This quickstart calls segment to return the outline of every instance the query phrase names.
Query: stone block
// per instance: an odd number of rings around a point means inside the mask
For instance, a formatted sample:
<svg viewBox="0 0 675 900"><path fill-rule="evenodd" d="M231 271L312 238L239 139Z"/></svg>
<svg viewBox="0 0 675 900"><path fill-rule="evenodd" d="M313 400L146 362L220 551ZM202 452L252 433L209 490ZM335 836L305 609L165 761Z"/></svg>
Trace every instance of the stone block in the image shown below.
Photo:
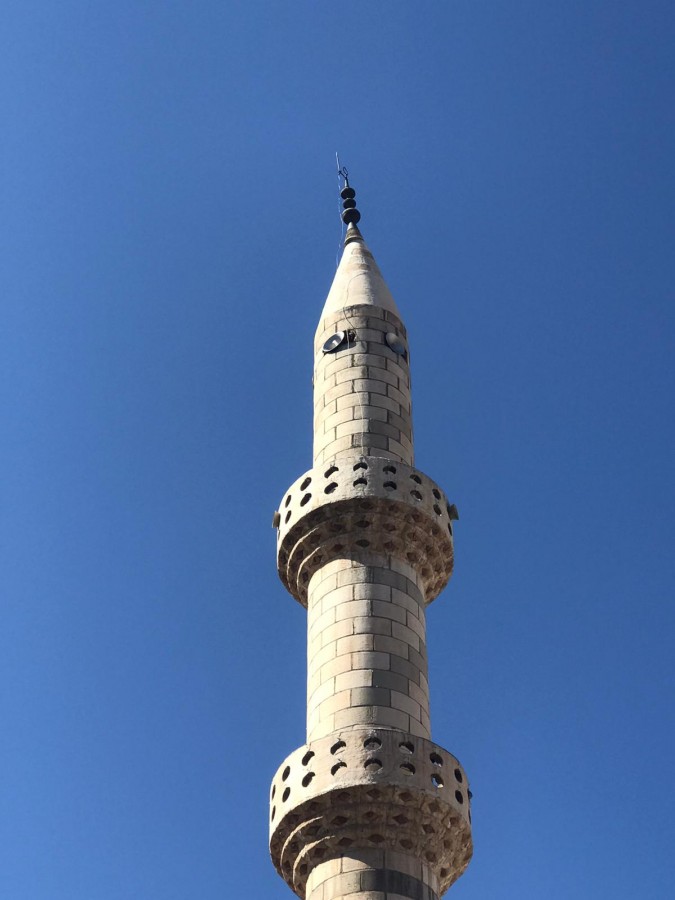
<svg viewBox="0 0 675 900"><path fill-rule="evenodd" d="M402 641L390 637L379 635L374 635L374 650L381 651L405 659L409 659L408 654L410 649L409 645Z"/></svg>
<svg viewBox="0 0 675 900"><path fill-rule="evenodd" d="M351 655L353 669L375 669L386 670L390 668L390 653L370 651L356 652Z"/></svg>
<svg viewBox="0 0 675 900"><path fill-rule="evenodd" d="M398 605L392 601L388 601L374 600L372 604L372 614L380 617L387 618L401 625L406 622L407 613L406 609Z"/></svg>
<svg viewBox="0 0 675 900"><path fill-rule="evenodd" d="M391 691L391 706L402 711L421 722L421 709L420 705L406 694L396 691Z"/></svg>
<svg viewBox="0 0 675 900"><path fill-rule="evenodd" d="M351 634L341 638L337 642L337 657L349 653L354 653L364 651L369 651L374 649L374 642L378 636L371 634Z"/></svg>
<svg viewBox="0 0 675 900"><path fill-rule="evenodd" d="M398 622L394 622L392 626L392 637L397 639L403 641L416 650L418 650L420 645L420 639L417 633L405 625L401 624Z"/></svg>
<svg viewBox="0 0 675 900"><path fill-rule="evenodd" d="M355 707L362 706L384 706L388 707L392 705L391 701L390 692L388 689L372 687L367 687L353 688L351 691L351 705Z"/></svg>
<svg viewBox="0 0 675 900"><path fill-rule="evenodd" d="M335 678L335 691L349 690L353 688L372 686L373 673L369 670L365 669L350 670L351 671L344 672Z"/></svg>

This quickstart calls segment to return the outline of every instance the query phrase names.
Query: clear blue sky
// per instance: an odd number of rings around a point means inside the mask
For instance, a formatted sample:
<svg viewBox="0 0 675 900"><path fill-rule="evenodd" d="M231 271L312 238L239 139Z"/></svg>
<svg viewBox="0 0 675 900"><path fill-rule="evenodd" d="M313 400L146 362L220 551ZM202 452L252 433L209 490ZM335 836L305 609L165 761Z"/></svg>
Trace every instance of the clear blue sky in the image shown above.
<svg viewBox="0 0 675 900"><path fill-rule="evenodd" d="M675 8L671 0L516 0L437 2L114 2L5 0L0 23L1 322L0 896L13 900L290 900L291 894L272 869L266 849L268 785L278 763L304 740L305 613L283 590L275 572L272 512L287 486L311 464L311 336L332 277L339 238L334 151L339 150L358 190L363 230L407 322L411 338L417 463L444 486L459 509L456 576L428 614L433 737L463 760L474 787L475 861L449 896L463 900L661 900L672 897L675 523L674 310Z"/></svg>

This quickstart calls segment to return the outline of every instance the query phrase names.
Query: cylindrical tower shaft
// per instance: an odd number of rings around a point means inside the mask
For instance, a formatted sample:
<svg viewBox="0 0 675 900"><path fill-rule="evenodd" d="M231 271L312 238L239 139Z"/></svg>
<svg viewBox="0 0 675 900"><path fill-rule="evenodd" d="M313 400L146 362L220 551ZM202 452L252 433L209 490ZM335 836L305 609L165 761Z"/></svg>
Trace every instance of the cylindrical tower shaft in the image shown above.
<svg viewBox="0 0 675 900"><path fill-rule="evenodd" d="M345 728L373 724L430 738L429 701L425 636L425 605L423 592L415 570L408 564L397 561L395 569L390 566L387 557L363 552L358 559L337 558L314 574L308 586L308 675L307 742Z"/></svg>
<svg viewBox="0 0 675 900"><path fill-rule="evenodd" d="M413 443L409 362L406 331L398 315L391 309L360 303L334 311L330 295L316 334L314 374L314 465L357 453L400 460L413 465ZM381 277L370 252L359 237L347 244L348 257L339 270L339 284L344 281L347 293L356 301L363 300L357 289L370 283L366 279ZM338 344L335 349L325 350L331 341Z"/></svg>

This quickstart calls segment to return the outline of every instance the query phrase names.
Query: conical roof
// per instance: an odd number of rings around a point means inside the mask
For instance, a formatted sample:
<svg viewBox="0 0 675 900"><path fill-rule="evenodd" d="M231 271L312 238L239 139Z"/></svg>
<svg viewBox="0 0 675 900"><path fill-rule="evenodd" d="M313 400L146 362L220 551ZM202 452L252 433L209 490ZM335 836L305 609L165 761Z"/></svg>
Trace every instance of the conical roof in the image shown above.
<svg viewBox="0 0 675 900"><path fill-rule="evenodd" d="M379 269L356 224L350 224L346 233L344 251L323 309L322 318L338 311L345 307L360 305L369 305L385 309L392 312L400 318L400 313Z"/></svg>

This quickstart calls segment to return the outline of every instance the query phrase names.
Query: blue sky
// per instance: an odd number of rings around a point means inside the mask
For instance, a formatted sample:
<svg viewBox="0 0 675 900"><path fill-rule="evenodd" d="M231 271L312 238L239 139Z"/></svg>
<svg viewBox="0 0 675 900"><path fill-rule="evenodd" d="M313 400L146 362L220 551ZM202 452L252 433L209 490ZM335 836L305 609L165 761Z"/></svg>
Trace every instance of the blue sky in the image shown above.
<svg viewBox="0 0 675 900"><path fill-rule="evenodd" d="M411 339L417 462L458 504L455 576L428 615L433 737L463 760L474 789L474 861L450 897L532 900L671 897L673 840L674 326L673 302L675 9L671 2L514 0L439 2L59 2L6 0L0 27L1 384L0 895L15 900L213 900L225 897L290 898L267 857L267 788L278 763L304 740L305 613L285 592L275 574L272 514L285 489L311 462L311 339L333 273L340 234L334 155L338 149L358 191L363 231L406 320Z"/></svg>

